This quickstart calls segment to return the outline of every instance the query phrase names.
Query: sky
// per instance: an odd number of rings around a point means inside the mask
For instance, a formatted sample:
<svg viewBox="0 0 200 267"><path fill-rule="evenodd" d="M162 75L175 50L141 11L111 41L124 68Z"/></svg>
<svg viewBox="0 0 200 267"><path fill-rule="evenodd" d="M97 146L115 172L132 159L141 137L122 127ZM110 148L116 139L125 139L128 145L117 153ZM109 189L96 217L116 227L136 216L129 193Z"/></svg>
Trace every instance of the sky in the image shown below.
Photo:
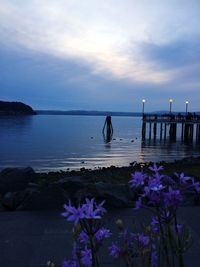
<svg viewBox="0 0 200 267"><path fill-rule="evenodd" d="M145 99L145 111L169 110L169 98L173 99L172 111L185 111L185 102L189 100L189 111L200 111L200 29L199 25L200 11L200 0L89 0L0 0L0 100L24 101L35 109L121 111L129 111L136 112L142 110L142 99Z"/></svg>

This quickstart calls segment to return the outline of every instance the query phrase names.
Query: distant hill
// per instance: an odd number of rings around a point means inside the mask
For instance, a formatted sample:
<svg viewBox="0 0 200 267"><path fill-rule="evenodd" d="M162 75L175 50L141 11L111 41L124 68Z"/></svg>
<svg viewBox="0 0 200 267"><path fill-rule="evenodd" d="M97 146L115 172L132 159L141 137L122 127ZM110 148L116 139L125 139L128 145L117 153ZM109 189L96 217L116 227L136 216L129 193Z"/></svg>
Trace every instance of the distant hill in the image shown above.
<svg viewBox="0 0 200 267"><path fill-rule="evenodd" d="M77 115L94 116L108 116L106 115L115 116L141 116L141 113L139 112L120 112L102 111L94 111L76 110L63 111L55 110L36 110L37 114L44 115Z"/></svg>
<svg viewBox="0 0 200 267"><path fill-rule="evenodd" d="M143 113L139 112L123 112L117 111L119 112L107 111L96 111L78 110L70 110L66 111L56 110L36 110L37 114L42 115L73 115L92 116L108 116L106 115L115 116L122 116L137 117L141 117ZM145 113L146 114L155 114L160 115L165 114L169 114L169 111L164 111L157 111ZM180 112L173 112L171 112L176 115ZM196 112L197 115L200 114L199 112ZM184 112L182 112L180 113L184 114Z"/></svg>
<svg viewBox="0 0 200 267"><path fill-rule="evenodd" d="M30 106L25 104L21 102L14 102L0 101L0 115L35 115L36 113Z"/></svg>

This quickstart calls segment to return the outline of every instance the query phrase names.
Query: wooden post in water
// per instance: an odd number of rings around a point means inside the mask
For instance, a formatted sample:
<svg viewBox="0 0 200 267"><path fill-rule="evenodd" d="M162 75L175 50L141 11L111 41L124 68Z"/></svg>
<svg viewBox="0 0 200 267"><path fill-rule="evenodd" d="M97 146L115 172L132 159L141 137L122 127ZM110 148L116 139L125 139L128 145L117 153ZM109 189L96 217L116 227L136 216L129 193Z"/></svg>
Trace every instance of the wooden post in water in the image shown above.
<svg viewBox="0 0 200 267"><path fill-rule="evenodd" d="M176 140L176 136L177 124L175 123L171 123L170 126L170 133L169 131L170 135L170 140L174 140L175 141Z"/></svg>
<svg viewBox="0 0 200 267"><path fill-rule="evenodd" d="M160 126L160 140L162 140L162 136L163 128L163 123L161 123Z"/></svg>
<svg viewBox="0 0 200 267"><path fill-rule="evenodd" d="M176 137L177 127L177 123L173 123L172 126L172 140L175 141L176 141Z"/></svg>
<svg viewBox="0 0 200 267"><path fill-rule="evenodd" d="M193 138L194 126L192 123L190 126L190 140L193 141Z"/></svg>
<svg viewBox="0 0 200 267"><path fill-rule="evenodd" d="M185 124L183 123L182 122L181 129L181 138L182 142L184 138L184 128Z"/></svg>
<svg viewBox="0 0 200 267"><path fill-rule="evenodd" d="M200 141L200 124L197 124L196 127L196 142L199 143Z"/></svg>
<svg viewBox="0 0 200 267"><path fill-rule="evenodd" d="M143 122L142 127L142 140L144 141L146 137L146 124L147 123Z"/></svg>
<svg viewBox="0 0 200 267"><path fill-rule="evenodd" d="M173 138L173 124L170 124L169 128L169 132L170 140L174 139Z"/></svg>
<svg viewBox="0 0 200 267"><path fill-rule="evenodd" d="M157 123L154 123L154 130L153 128L154 136L154 141L156 139L157 131Z"/></svg>
<svg viewBox="0 0 200 267"><path fill-rule="evenodd" d="M149 128L149 140L151 140L151 135L152 127L152 123L150 121Z"/></svg>
<svg viewBox="0 0 200 267"><path fill-rule="evenodd" d="M196 142L198 142L198 124L196 124Z"/></svg>
<svg viewBox="0 0 200 267"><path fill-rule="evenodd" d="M166 141L167 129L167 124L165 122L164 129L164 141Z"/></svg>
<svg viewBox="0 0 200 267"><path fill-rule="evenodd" d="M190 124L186 123L184 129L184 141L188 141L189 135L189 125Z"/></svg>

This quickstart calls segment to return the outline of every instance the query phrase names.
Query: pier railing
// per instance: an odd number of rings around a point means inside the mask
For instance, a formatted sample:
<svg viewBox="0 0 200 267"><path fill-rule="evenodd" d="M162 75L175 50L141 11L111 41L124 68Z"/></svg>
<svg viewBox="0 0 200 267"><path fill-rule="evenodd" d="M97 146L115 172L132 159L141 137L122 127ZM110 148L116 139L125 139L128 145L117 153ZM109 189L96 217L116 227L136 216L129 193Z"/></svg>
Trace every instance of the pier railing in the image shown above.
<svg viewBox="0 0 200 267"><path fill-rule="evenodd" d="M160 114L162 115L154 114L144 114L143 117L143 121L146 122L158 122L163 123L181 123L185 122L190 123L200 123L200 115L192 114L183 115L181 114Z"/></svg>

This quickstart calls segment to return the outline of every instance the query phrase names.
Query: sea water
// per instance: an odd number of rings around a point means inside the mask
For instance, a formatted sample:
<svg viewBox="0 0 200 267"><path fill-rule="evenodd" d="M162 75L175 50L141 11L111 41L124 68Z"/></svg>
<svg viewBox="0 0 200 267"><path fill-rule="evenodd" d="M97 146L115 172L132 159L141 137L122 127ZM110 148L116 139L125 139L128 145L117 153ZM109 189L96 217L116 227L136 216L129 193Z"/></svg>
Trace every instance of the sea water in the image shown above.
<svg viewBox="0 0 200 267"><path fill-rule="evenodd" d="M45 171L68 170L84 168L88 168L93 169L101 167L116 166L128 166L131 162L162 161L171 161L187 157L200 155L200 147L194 142L191 144L183 144L178 138L177 142L170 142L167 138L166 142L159 140L159 136L155 141L146 140L144 143L141 139L141 128L142 122L141 117L112 117L112 121L114 132L110 143L102 133L105 117L101 116L80 116L58 115L37 115L35 116L0 116L0 169L8 167L20 167L31 166L37 171Z"/></svg>

